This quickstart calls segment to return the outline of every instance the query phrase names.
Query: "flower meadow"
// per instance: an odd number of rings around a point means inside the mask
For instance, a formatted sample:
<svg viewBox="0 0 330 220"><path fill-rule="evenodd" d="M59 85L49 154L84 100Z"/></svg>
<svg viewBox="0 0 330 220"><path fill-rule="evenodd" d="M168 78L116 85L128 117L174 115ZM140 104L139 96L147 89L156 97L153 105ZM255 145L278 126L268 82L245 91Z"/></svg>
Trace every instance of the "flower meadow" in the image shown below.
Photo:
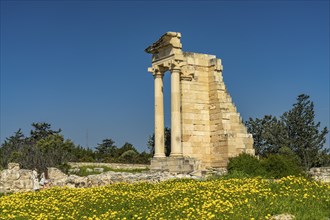
<svg viewBox="0 0 330 220"><path fill-rule="evenodd" d="M52 188L35 192L17 193L0 197L0 219L97 219L239 219L267 219L276 214L290 213L298 219L328 219L330 215L330 185L305 179L306 178L289 176L276 181L257 178L225 179L217 179L201 181L183 179L179 180L173 180L157 183L149 183L143 182L131 184L121 183L101 187L87 188Z"/></svg>

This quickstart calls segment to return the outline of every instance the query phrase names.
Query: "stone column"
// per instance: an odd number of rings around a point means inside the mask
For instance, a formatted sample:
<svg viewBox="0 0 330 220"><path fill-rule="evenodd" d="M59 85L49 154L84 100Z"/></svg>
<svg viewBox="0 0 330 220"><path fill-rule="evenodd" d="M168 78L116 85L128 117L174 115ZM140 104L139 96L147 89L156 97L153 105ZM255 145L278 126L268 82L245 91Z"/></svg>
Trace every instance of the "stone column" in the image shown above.
<svg viewBox="0 0 330 220"><path fill-rule="evenodd" d="M170 156L173 157L182 157L181 133L181 102L180 81L180 68L176 66L175 67L171 69L171 152Z"/></svg>
<svg viewBox="0 0 330 220"><path fill-rule="evenodd" d="M160 72L159 70L155 70L154 75L153 73L154 78L154 82L155 108L155 137L154 142L155 146L155 152L154 157L157 158L161 157L165 157L164 136L164 113L163 92L163 77L164 73Z"/></svg>

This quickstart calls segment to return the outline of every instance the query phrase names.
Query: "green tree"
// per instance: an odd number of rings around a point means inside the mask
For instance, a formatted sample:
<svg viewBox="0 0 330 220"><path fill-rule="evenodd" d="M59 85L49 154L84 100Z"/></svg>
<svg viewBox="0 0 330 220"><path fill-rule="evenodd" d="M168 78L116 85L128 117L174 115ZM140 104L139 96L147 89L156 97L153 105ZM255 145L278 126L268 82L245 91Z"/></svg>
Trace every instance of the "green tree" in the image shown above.
<svg viewBox="0 0 330 220"><path fill-rule="evenodd" d="M112 139L104 139L101 144L97 144L99 145L95 148L97 153L112 156L112 157L116 156L117 152L117 147Z"/></svg>
<svg viewBox="0 0 330 220"><path fill-rule="evenodd" d="M121 155L118 155L118 149L113 140L109 138L110 139L106 139L102 140L102 143L97 145L96 150L96 156L97 160L104 162L117 162L117 158Z"/></svg>
<svg viewBox="0 0 330 220"><path fill-rule="evenodd" d="M24 134L22 132L20 128L14 135L9 137L10 138L6 138L4 142L1 146L0 151L0 166L4 168L6 167L9 162L18 162L21 155L20 151L23 146L24 146L26 141L25 140Z"/></svg>
<svg viewBox="0 0 330 220"><path fill-rule="evenodd" d="M261 119L256 118L255 120L251 118L245 123L247 127L249 133L253 134L254 142L254 147L256 154L264 157L268 154L273 153L277 153L281 147L286 146L287 138L285 127L282 121L277 119L276 117L270 115L266 115Z"/></svg>
<svg viewBox="0 0 330 220"><path fill-rule="evenodd" d="M309 95L302 94L297 97L297 102L294 104L292 109L284 113L281 118L285 126L288 139L288 147L300 157L303 167L307 170L314 166L318 165L318 161L320 154L328 152L329 149L325 149L324 146L326 139L326 135L328 132L327 126L320 130L320 122L315 123L314 103L311 101Z"/></svg>
<svg viewBox="0 0 330 220"><path fill-rule="evenodd" d="M6 167L9 162L16 162L20 164L22 168L31 169L36 168L40 171L44 171L48 167L53 167L76 159L77 158L75 154L77 148L72 141L63 139L65 138L60 134L61 130L55 131L51 129L51 125L47 123L32 123L33 129L30 137L25 137L20 129L12 136L6 139L0 148L1 158L1 166Z"/></svg>
<svg viewBox="0 0 330 220"><path fill-rule="evenodd" d="M280 150L289 149L297 156L300 164L306 170L314 166L319 166L326 165L329 161L328 157L329 149L325 149L324 146L328 131L327 127L320 129L320 122L316 123L315 120L314 103L310 100L308 95L302 94L297 97L297 102L293 105L292 109L284 113L279 120L272 116L267 115L261 119L250 119L246 123L249 132L253 134L254 140L254 146L257 154L263 157L267 157L268 154L272 154L279 153Z"/></svg>
<svg viewBox="0 0 330 220"><path fill-rule="evenodd" d="M126 151L118 158L119 162L124 163L135 163L136 160L139 154L139 153L133 150L128 150Z"/></svg>
<svg viewBox="0 0 330 220"><path fill-rule="evenodd" d="M51 124L43 122L41 123L32 123L34 130L31 130L30 135L31 133L31 135L30 139L36 141L40 140L47 137L47 136L55 134L59 134L61 131L61 129L55 131L51 129Z"/></svg>
<svg viewBox="0 0 330 220"><path fill-rule="evenodd" d="M143 152L139 154L136 160L136 163L143 164L150 164L150 159L151 161L152 156L151 154L144 151Z"/></svg>
<svg viewBox="0 0 330 220"><path fill-rule="evenodd" d="M137 153L138 153L138 152L133 145L127 142L122 146L122 147L118 149L118 154L120 157L123 153L128 151L131 150Z"/></svg>

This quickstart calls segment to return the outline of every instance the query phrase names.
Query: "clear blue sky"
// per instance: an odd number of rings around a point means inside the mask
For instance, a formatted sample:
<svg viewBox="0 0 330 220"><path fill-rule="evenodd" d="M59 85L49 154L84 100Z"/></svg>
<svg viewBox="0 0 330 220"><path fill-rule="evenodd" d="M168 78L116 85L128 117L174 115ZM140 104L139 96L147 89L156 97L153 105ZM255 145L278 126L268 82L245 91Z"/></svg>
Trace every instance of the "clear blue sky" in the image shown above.
<svg viewBox="0 0 330 220"><path fill-rule="evenodd" d="M153 76L146 70L151 64L151 56L143 50L167 31L182 32L183 51L213 54L222 60L224 67L224 80L230 93L244 120L250 117L262 117L267 114L278 116L291 108L298 95L302 93L310 95L315 104L316 116L322 127L329 126L329 1L155 1L11 1L1 0L1 143L20 128L28 136L33 122L47 122L52 124L53 129L61 128L64 136L83 146L94 147L104 139L112 138L120 148L125 142L130 142L141 151L147 149L148 136L153 133L154 118L153 113ZM170 127L169 74L165 78L165 99L166 125Z"/></svg>

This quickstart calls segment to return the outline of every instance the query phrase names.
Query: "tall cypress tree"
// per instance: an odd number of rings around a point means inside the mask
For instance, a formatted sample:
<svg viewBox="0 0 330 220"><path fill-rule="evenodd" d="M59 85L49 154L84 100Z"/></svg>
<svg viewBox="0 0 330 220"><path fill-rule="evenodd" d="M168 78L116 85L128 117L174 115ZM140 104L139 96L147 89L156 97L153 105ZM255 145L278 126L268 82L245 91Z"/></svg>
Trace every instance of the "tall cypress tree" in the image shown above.
<svg viewBox="0 0 330 220"><path fill-rule="evenodd" d="M315 123L315 118L314 105L309 96L304 94L302 94L297 97L297 102L294 104L292 109L282 115L281 118L285 125L288 141L287 143L289 148L297 154L301 160L302 164L306 170L316 165L317 165L319 155L329 150L324 148L324 146L326 139L326 135L328 132L327 126L320 130L320 122Z"/></svg>

